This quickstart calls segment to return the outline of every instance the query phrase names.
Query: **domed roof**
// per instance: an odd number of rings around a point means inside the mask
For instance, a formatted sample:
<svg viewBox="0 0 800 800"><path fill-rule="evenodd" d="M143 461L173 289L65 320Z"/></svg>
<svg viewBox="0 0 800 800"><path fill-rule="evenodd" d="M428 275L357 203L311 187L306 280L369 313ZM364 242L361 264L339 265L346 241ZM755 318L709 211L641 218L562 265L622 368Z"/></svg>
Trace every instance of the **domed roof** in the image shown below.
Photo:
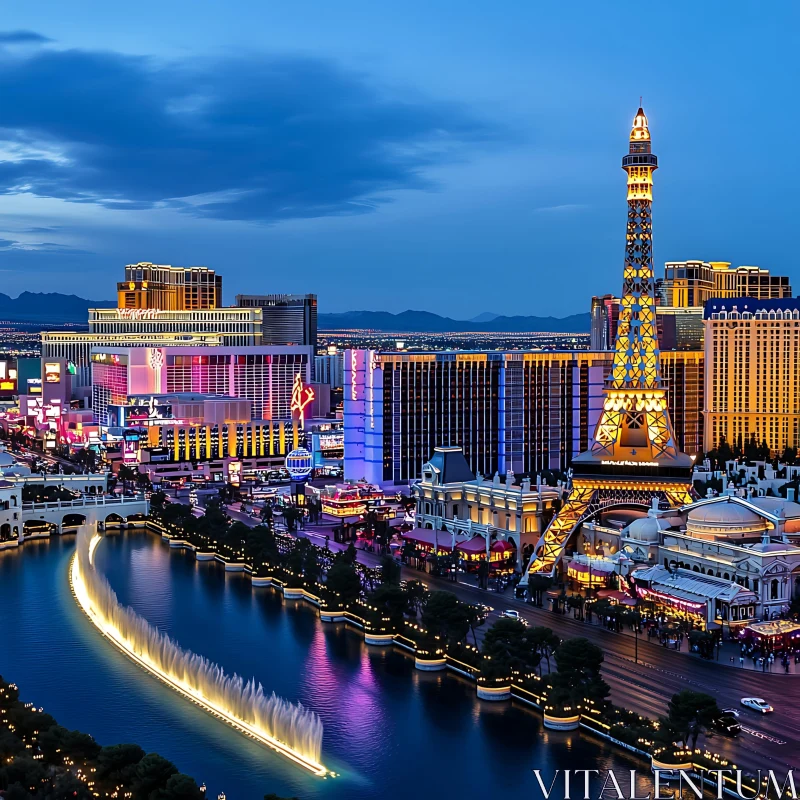
<svg viewBox="0 0 800 800"><path fill-rule="evenodd" d="M723 526L728 525L736 526L749 525L763 525L764 521L756 512L737 503L729 501L703 504L691 509L688 514L688 522L703 525Z"/></svg>
<svg viewBox="0 0 800 800"><path fill-rule="evenodd" d="M777 514L786 518L793 518L800 517L800 504L789 501L781 497L754 497L749 501L753 504L772 514Z"/></svg>
<svg viewBox="0 0 800 800"><path fill-rule="evenodd" d="M662 527L659 523L659 520L653 517L642 517L633 521L625 528L624 533L625 538L627 538L645 542L650 541L657 541Z"/></svg>

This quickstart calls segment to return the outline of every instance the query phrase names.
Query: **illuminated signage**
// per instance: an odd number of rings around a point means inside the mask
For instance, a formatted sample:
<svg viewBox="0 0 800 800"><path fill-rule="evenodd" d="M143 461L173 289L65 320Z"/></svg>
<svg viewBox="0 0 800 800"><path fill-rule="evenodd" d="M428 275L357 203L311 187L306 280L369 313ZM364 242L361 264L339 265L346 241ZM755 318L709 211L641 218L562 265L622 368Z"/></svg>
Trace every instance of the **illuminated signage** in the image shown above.
<svg viewBox="0 0 800 800"><path fill-rule="evenodd" d="M117 311L119 316L123 319L139 320L144 319L155 319L160 311L157 309L138 309L118 308Z"/></svg>
<svg viewBox="0 0 800 800"><path fill-rule="evenodd" d="M117 365L127 365L127 356L123 355L107 353L92 353L91 360L95 363Z"/></svg>
<svg viewBox="0 0 800 800"><path fill-rule="evenodd" d="M0 380L0 390L9 391L14 391L16 388L16 382L8 380Z"/></svg>
<svg viewBox="0 0 800 800"><path fill-rule="evenodd" d="M160 370L164 364L164 357L162 349L150 349L148 356L149 367L153 370Z"/></svg>
<svg viewBox="0 0 800 800"><path fill-rule="evenodd" d="M351 349L351 401L357 401L357 353L355 349Z"/></svg>
<svg viewBox="0 0 800 800"><path fill-rule="evenodd" d="M659 462L639 462L627 460L602 460L600 464L605 465L617 466L640 467L659 467Z"/></svg>
<svg viewBox="0 0 800 800"><path fill-rule="evenodd" d="M136 462L138 458L139 442L139 438L138 434L132 434L132 432L126 431L124 435L122 451L123 455L123 463L129 463Z"/></svg>
<svg viewBox="0 0 800 800"><path fill-rule="evenodd" d="M44 379L46 383L57 384L61 382L61 364L57 362L49 362L44 364Z"/></svg>
<svg viewBox="0 0 800 800"><path fill-rule="evenodd" d="M301 375L298 371L295 378L292 390L290 408L292 413L292 417L298 419L301 428L304 427L305 408L312 402L315 396L314 390L310 387L304 385L302 381Z"/></svg>
<svg viewBox="0 0 800 800"><path fill-rule="evenodd" d="M339 451L343 449L344 445L344 433L332 433L330 434L320 434L318 438L319 444L319 448L321 452L330 451Z"/></svg>

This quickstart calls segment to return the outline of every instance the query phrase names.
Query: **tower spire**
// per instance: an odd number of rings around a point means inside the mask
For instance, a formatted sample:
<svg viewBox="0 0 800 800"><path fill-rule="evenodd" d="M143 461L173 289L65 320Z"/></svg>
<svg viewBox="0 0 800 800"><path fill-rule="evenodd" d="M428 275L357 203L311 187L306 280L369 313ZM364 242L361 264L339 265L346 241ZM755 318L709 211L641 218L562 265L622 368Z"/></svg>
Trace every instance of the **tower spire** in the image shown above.
<svg viewBox="0 0 800 800"><path fill-rule="evenodd" d="M573 477L568 498L541 538L524 578L524 584L531 572L553 574L568 542L580 525L607 506L616 504L649 507L654 497L670 507L691 501L690 478L692 459L678 450L667 406L666 390L662 384L655 315L652 227L653 175L659 162L651 150L651 140L647 117L640 106L634 118L629 141L629 153L623 157L622 166L627 175L627 225L622 297L612 367L604 387L604 404L589 449L573 459Z"/></svg>

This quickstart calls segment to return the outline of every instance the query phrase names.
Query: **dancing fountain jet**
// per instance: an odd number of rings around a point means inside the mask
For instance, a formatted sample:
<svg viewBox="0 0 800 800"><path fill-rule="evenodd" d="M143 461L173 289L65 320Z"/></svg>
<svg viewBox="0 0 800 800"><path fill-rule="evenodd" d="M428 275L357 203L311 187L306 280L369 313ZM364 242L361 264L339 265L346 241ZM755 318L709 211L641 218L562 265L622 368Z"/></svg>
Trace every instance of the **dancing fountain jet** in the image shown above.
<svg viewBox="0 0 800 800"><path fill-rule="evenodd" d="M247 682L238 675L227 675L222 668L204 657L182 648L167 635L159 631L130 608L122 605L106 579L95 570L93 554L102 537L85 524L79 529L76 551L71 563L70 574L72 589L78 602L91 621L105 636L134 661L187 698L240 731L266 745L317 775L324 776L329 772L320 763L323 726L317 714L301 705L265 692L261 684L252 679Z"/></svg>

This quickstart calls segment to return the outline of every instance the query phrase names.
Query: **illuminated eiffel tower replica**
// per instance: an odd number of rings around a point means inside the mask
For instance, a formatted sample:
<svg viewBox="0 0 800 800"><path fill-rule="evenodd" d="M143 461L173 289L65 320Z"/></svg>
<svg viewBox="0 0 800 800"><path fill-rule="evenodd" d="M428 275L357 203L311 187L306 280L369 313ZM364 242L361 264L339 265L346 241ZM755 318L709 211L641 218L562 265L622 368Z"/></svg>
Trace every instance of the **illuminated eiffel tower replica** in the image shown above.
<svg viewBox="0 0 800 800"><path fill-rule="evenodd" d="M531 574L553 575L568 544L583 522L611 507L650 507L653 497L658 497L661 505L679 506L691 501L691 471L694 459L678 450L667 406L666 391L662 383L656 330L652 244L652 185L658 159L651 152L651 142L647 119L641 106L635 117L630 137L629 154L623 157L622 168L627 172L627 198L628 206L624 282L612 370L605 383L603 409L589 450L573 458L573 472L569 495L538 543L522 582L526 585Z"/></svg>

